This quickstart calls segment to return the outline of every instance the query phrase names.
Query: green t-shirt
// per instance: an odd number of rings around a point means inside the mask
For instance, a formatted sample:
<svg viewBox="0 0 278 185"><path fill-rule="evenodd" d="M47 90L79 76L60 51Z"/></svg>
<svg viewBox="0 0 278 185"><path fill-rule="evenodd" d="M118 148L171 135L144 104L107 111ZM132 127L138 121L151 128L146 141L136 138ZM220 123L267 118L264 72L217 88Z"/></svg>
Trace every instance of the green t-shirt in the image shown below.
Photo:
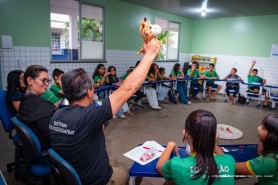
<svg viewBox="0 0 278 185"><path fill-rule="evenodd" d="M99 83L100 80L102 80L103 76L98 75L97 74L94 78L95 83ZM102 84L105 85L105 82Z"/></svg>
<svg viewBox="0 0 278 185"><path fill-rule="evenodd" d="M61 100L61 99L56 96L51 90L47 90L46 92L41 95L42 98L48 101L53 104L55 104Z"/></svg>
<svg viewBox="0 0 278 185"><path fill-rule="evenodd" d="M201 74L200 70L198 69L196 69L193 73L191 78L195 79L193 78L199 78ZM202 85L202 81L200 80L192 80L191 84L192 83L193 84L197 84ZM188 69L187 72L188 77L189 76L192 70L193 69Z"/></svg>
<svg viewBox="0 0 278 185"><path fill-rule="evenodd" d="M213 77L218 77L219 79L219 75L215 72L217 71L210 72L208 69L207 71L205 71L203 75L206 77L212 78ZM214 81L212 80L208 80L207 82L207 86L208 85L214 84Z"/></svg>
<svg viewBox="0 0 278 185"><path fill-rule="evenodd" d="M181 71L179 70L176 74L173 69L171 72L171 75L177 77L181 77Z"/></svg>
<svg viewBox="0 0 278 185"><path fill-rule="evenodd" d="M129 74L127 73L126 73L120 78L123 80L125 80Z"/></svg>
<svg viewBox="0 0 278 185"><path fill-rule="evenodd" d="M257 157L246 162L246 165L249 171L252 175L254 175L258 176L259 184L262 185L278 185L278 164L277 159L276 159L269 154L265 156L261 155ZM278 154L276 154L276 158L278 158Z"/></svg>
<svg viewBox="0 0 278 185"><path fill-rule="evenodd" d="M59 98L60 100L64 98L64 95L58 93L62 90L61 86L59 86L55 84L53 84L50 89L55 95L55 96Z"/></svg>
<svg viewBox="0 0 278 185"><path fill-rule="evenodd" d="M193 73L191 78L199 78L201 73L200 73L199 69L196 69ZM188 77L189 76L192 70L193 69L188 69L187 72Z"/></svg>
<svg viewBox="0 0 278 185"><path fill-rule="evenodd" d="M195 184L199 184L206 185L208 182L203 183L205 176L194 180L193 181L192 176L196 173L194 168L196 164L195 156L189 156L185 158L174 157L170 160L165 163L162 168L163 173L163 177L167 180L171 180L177 185ZM215 185L234 185L235 163L235 161L233 157L229 155L225 154L223 155L215 155L214 158L217 164L219 172L220 178L216 178L218 179L212 184Z"/></svg>
<svg viewBox="0 0 278 185"><path fill-rule="evenodd" d="M248 83L261 83L263 79L261 77L257 76L252 76L251 74L249 75L248 76ZM249 88L257 85L248 85L248 89Z"/></svg>

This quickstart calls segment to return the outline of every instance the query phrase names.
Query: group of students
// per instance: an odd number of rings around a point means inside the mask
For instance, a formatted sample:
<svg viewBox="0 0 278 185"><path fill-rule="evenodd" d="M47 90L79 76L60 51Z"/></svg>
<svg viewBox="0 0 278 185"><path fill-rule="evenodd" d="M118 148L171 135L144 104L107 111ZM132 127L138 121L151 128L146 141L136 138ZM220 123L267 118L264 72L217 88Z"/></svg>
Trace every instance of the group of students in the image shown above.
<svg viewBox="0 0 278 185"><path fill-rule="evenodd" d="M50 89L57 98L66 98L70 105L60 109L54 103L49 101L53 96L44 99L43 94L47 92L50 81L46 67L35 65L30 66L24 71L13 71L8 76L8 91L7 102L12 112L36 134L42 146L42 151L51 147L75 168L84 185L91 184L97 185L110 184L116 184L120 185L128 183L128 170L117 166L117 162L109 157L106 150L105 141L103 130L110 119L121 110L132 95L136 94L140 97L139 89L145 80L152 81L159 79L175 79L184 76L180 68L179 64L175 64L170 77L165 76L165 69L160 68L153 62L160 49L160 43L155 37L151 42L143 44L145 55L135 68L130 68L122 78L116 78L116 67L109 67L109 73L105 73L104 66L99 65L93 76L95 83L84 69L75 69L65 73L60 70L53 74L54 83ZM233 184L234 178L221 178L222 174L233 175L236 170L236 174L271 175L271 178L259 177L260 184L277 184L278 180L277 170L278 132L278 115L270 115L266 117L258 128L258 134L260 139L259 156L245 163L236 163L231 156L224 155L220 148L214 144L218 136L216 130L217 121L212 113L202 110L192 112L187 118L183 133L184 139L188 142L191 152L189 157L182 159L175 157L169 161L171 151L177 152L177 145L170 141L157 164L157 169L169 183L182 184L197 184L203 181L207 184ZM94 89L101 85L117 82L123 80L122 85L110 95L97 104L93 103L94 97ZM150 85L147 89L146 94L149 104L152 108L159 109L157 99L171 93L171 87L164 86L161 94L153 93L154 88ZM178 83L179 98L184 104L189 104L186 94L184 83ZM194 66L196 62L192 62L192 69L187 72L191 78L199 77L200 73ZM229 170L223 173L218 169L222 165L227 166ZM208 98L212 98L216 94L211 94Z"/></svg>

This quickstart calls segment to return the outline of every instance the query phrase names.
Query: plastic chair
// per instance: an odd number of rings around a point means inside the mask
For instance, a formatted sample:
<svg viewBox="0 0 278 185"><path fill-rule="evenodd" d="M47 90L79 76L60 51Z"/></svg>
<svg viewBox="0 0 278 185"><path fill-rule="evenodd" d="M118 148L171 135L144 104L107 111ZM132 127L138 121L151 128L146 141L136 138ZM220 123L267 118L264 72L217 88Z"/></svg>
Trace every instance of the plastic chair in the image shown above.
<svg viewBox="0 0 278 185"><path fill-rule="evenodd" d="M3 176L2 172L0 170L0 185L7 185L7 184L4 177Z"/></svg>
<svg viewBox="0 0 278 185"><path fill-rule="evenodd" d="M267 88L267 92L268 96L271 100L272 104L271 105L271 109L275 109L276 103L278 103L278 94L275 94L271 93L271 89L273 88L278 89L278 87L276 86L268 86Z"/></svg>
<svg viewBox="0 0 278 185"><path fill-rule="evenodd" d="M15 117L14 117L10 119L14 125L15 129L17 132L21 141L21 143L19 147L20 149L20 159L21 163L16 165L15 169L16 168L20 168L23 172L24 173L23 180L27 178L29 173L30 175L37 177L44 177L44 184L49 184L49 179L48 175L50 174L50 167L48 159L48 155L47 151L41 151L41 146L39 141L37 137L31 129L29 128ZM22 170L24 169L23 164L26 165L28 170L26 171Z"/></svg>
<svg viewBox="0 0 278 185"><path fill-rule="evenodd" d="M13 136L12 133L12 132L14 129L14 127L10 119L13 115L12 114L9 110L6 101L7 91L0 91L0 108L1 106L0 113L0 119L5 131L5 132L9 134L9 139L11 139L15 145L16 142L18 142L18 136L17 134ZM10 172L12 171L14 166L15 166L15 162L12 162L7 164L7 171Z"/></svg>
<svg viewBox="0 0 278 185"><path fill-rule="evenodd" d="M51 167L51 173L55 178L56 183L59 185L80 185L82 184L78 174L77 173L73 167L65 160L52 149L49 149L48 152L50 157Z"/></svg>
<svg viewBox="0 0 278 185"><path fill-rule="evenodd" d="M244 83L244 84L249 85L255 85L260 87L259 94L257 94L251 91L247 90L246 92L247 96L246 104L247 106L250 102L250 99L258 100L257 106L256 106L257 108L260 107L261 103L262 91L263 87L262 89L262 84L260 83L247 83L249 84Z"/></svg>

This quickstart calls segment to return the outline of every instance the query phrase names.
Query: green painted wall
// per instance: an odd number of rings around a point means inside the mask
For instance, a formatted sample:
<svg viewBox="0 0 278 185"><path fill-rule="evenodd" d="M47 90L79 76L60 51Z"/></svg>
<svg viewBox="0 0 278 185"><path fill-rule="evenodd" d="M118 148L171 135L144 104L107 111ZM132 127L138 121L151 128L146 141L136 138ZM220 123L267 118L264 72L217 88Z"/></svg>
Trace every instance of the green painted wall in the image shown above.
<svg viewBox="0 0 278 185"><path fill-rule="evenodd" d="M50 46L50 13L49 15L50 9L50 2L47 0L5 0L0 2L0 35L12 35L13 39L13 44L17 46Z"/></svg>
<svg viewBox="0 0 278 185"><path fill-rule="evenodd" d="M104 5L106 10L106 49L127 50L139 50L142 44L142 40L138 32L140 20L146 17L153 22L156 16L180 22L182 27L181 32L180 53L190 53L191 51L193 21L182 17L164 13L147 8L113 0L86 0L89 2L98 3L96 4ZM6 1L0 2L0 35L5 34L12 35L14 45L19 46L50 46L50 0L8 0Z"/></svg>
<svg viewBox="0 0 278 185"><path fill-rule="evenodd" d="M262 16L242 17L228 18L214 19L202 20L198 20L194 21L193 26L193 32L192 53L203 54L217 54L230 55L251 56L270 57L271 47L272 44L278 44L278 15L270 15L268 16Z"/></svg>

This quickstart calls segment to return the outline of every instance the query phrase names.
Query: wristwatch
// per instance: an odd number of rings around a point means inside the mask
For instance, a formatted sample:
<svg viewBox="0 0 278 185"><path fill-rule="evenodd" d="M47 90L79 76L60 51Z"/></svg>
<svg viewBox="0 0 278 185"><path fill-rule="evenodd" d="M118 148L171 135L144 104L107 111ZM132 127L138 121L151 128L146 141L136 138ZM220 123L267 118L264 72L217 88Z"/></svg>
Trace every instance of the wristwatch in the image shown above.
<svg viewBox="0 0 278 185"><path fill-rule="evenodd" d="M100 84L98 83L95 85L100 86Z"/></svg>

